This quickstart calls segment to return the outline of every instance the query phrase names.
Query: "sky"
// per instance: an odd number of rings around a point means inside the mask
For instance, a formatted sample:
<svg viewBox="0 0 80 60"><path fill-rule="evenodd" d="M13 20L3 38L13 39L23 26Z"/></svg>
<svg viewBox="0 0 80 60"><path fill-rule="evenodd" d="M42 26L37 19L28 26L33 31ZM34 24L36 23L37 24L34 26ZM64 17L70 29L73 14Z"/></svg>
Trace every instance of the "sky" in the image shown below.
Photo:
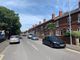
<svg viewBox="0 0 80 60"><path fill-rule="evenodd" d="M40 24L39 23L40 20L43 24L43 19L50 20L51 18L52 13L53 13L57 16L60 9L61 11L62 9L63 13L67 11L68 11L69 8L67 7L70 6L70 10L72 10L78 8L78 0L70 0L70 5L68 4L68 0L0 0L0 6L4 6L8 8L9 9L13 10L17 13L19 14L21 25L22 23L21 31L25 31L32 27L32 25L36 24Z"/></svg>

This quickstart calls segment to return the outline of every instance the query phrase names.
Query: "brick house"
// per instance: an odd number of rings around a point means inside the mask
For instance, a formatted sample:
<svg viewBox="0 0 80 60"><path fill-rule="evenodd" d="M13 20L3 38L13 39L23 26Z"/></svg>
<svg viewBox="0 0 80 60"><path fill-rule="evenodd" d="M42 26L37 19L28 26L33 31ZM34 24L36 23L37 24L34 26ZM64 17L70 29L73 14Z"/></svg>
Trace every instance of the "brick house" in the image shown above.
<svg viewBox="0 0 80 60"><path fill-rule="evenodd" d="M70 30L69 30L70 28L69 28L69 13L67 12L63 14L62 11L59 11L59 16L55 17L55 14L52 14L52 18L49 20L48 21L45 21L45 18L43 23L40 23L39 25L37 25L32 28L28 30L28 32L33 32L34 34L37 34L39 37L41 37L41 38L45 36L50 34L50 31L48 30L47 25L48 23L55 23L56 24L56 29L54 30L55 33L53 34L57 36L64 36L64 34L65 32L69 32ZM73 28L71 29L72 31L80 31L80 2L79 2L79 8L76 9L75 10L70 11L71 13L70 15L71 15L71 27ZM75 41L73 41L73 44L76 44ZM68 41L69 44L70 40ZM65 39L64 39L65 40ZM74 39L73 39L74 40Z"/></svg>

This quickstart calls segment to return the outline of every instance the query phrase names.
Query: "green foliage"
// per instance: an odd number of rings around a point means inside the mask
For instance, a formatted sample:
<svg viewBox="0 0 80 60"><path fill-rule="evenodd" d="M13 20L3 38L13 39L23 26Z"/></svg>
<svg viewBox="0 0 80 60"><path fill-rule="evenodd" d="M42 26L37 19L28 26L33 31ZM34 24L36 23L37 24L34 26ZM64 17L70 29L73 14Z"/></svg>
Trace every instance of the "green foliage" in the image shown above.
<svg viewBox="0 0 80 60"><path fill-rule="evenodd" d="M76 37L80 38L80 31L73 31L72 35Z"/></svg>
<svg viewBox="0 0 80 60"><path fill-rule="evenodd" d="M64 36L69 37L70 36L70 32L66 32L65 31Z"/></svg>
<svg viewBox="0 0 80 60"><path fill-rule="evenodd" d="M54 23L50 23L47 25L48 29L54 30L56 27Z"/></svg>
<svg viewBox="0 0 80 60"><path fill-rule="evenodd" d="M17 32L20 31L21 24L20 23L18 13L17 15L14 11L2 6L0 6L0 29L8 30L11 34L17 34ZM4 27L5 27L5 28L4 29ZM17 31L17 30L18 30L19 31Z"/></svg>
<svg viewBox="0 0 80 60"><path fill-rule="evenodd" d="M80 38L80 31L72 31L71 34L72 36ZM68 36L69 37L70 36L70 32L66 32L64 35L64 36Z"/></svg>

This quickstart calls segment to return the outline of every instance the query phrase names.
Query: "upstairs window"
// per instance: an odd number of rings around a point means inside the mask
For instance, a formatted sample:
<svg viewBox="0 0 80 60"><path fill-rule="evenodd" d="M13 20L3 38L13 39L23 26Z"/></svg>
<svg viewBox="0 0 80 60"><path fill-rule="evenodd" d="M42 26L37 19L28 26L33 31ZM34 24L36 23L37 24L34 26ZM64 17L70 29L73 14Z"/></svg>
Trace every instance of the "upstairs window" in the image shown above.
<svg viewBox="0 0 80 60"><path fill-rule="evenodd" d="M71 17L67 17L67 23L69 26L70 22ZM69 18L70 18L70 19L69 20ZM72 20L71 21L72 23Z"/></svg>
<svg viewBox="0 0 80 60"><path fill-rule="evenodd" d="M67 23L69 26L69 17L67 17Z"/></svg>
<svg viewBox="0 0 80 60"><path fill-rule="evenodd" d="M59 27L59 21L56 21L56 27Z"/></svg>
<svg viewBox="0 0 80 60"><path fill-rule="evenodd" d="M78 23L80 23L80 14L78 14Z"/></svg>

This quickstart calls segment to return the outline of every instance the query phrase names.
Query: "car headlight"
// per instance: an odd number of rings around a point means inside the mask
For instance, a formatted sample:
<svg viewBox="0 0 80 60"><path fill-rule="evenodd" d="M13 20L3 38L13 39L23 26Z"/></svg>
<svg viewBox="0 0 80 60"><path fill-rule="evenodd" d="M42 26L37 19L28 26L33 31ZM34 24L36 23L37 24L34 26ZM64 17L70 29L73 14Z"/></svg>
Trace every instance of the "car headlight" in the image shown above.
<svg viewBox="0 0 80 60"><path fill-rule="evenodd" d="M52 43L56 43L58 42L54 42Z"/></svg>
<svg viewBox="0 0 80 60"><path fill-rule="evenodd" d="M59 44L59 42L52 42L55 44Z"/></svg>

